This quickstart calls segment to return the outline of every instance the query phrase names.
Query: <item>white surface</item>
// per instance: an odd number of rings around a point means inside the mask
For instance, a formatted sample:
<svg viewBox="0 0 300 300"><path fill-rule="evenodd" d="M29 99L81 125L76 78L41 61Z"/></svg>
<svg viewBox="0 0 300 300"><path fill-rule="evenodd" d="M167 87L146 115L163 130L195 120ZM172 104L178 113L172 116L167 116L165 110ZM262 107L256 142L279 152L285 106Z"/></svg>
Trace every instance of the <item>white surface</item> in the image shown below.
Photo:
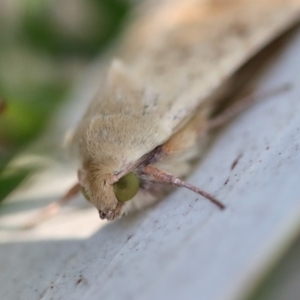
<svg viewBox="0 0 300 300"><path fill-rule="evenodd" d="M54 167L14 196L12 200L4 205L1 212L0 231L1 244L0 249L0 299L12 300L17 299L89 299L195 299L224 300L241 299L250 289L300 228L300 221L300 89L299 85L300 63L300 30L297 36L276 60L259 86L258 90L270 90L286 83L292 83L291 90L264 101L239 116L222 130L193 175L189 178L190 182L212 193L227 205L225 212L187 190L179 189L154 207L111 223L100 222L95 209L82 207L79 201L68 208L55 218L28 232L8 230L8 226L28 218L37 200L41 198L40 207L54 199L66 189L75 177L67 167ZM231 170L232 163L241 155L235 168Z"/></svg>

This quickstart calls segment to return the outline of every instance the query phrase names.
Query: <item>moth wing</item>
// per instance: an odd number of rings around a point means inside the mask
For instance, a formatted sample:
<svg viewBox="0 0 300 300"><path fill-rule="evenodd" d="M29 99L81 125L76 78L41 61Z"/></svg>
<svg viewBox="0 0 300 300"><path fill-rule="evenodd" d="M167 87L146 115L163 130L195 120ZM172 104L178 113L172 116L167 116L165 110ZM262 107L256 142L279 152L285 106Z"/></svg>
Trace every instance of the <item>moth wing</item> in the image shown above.
<svg viewBox="0 0 300 300"><path fill-rule="evenodd" d="M157 128L162 128L159 138L153 137L153 144L158 146L162 140L166 141L175 133L186 125L196 114L206 116L210 113L219 97L231 78L239 68L271 41L289 28L299 20L300 14L300 0L188 0L184 1L166 1L145 11L129 28L119 46L119 51L113 54L121 60L113 63L98 93L78 127L74 137L76 142L95 116L104 116L116 114L132 116L151 117Z"/></svg>
<svg viewBox="0 0 300 300"><path fill-rule="evenodd" d="M163 7L159 6L157 11L151 11L139 20L135 24L128 33L128 38L122 51L126 53L124 60L138 76L137 76L151 91L147 93L144 100L150 112L154 110L161 118L162 126L167 126L174 133L184 126L200 108L207 115L212 108L224 85L239 68L265 46L299 20L300 14L300 0L224 0L194 1L188 0L186 1L167 1Z"/></svg>

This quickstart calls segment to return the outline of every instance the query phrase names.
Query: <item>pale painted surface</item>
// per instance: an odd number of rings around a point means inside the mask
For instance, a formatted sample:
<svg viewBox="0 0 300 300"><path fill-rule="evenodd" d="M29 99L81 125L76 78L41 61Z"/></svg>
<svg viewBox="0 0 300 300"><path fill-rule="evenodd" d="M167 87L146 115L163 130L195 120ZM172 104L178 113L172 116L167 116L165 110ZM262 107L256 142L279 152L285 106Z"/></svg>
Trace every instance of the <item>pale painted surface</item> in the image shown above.
<svg viewBox="0 0 300 300"><path fill-rule="evenodd" d="M189 182L206 189L227 205L227 210L221 211L209 202L186 190L180 188L156 206L112 223L100 222L96 210L85 206L81 198L64 210L61 214L32 230L25 232L9 229L9 226L16 226L33 215L33 211L56 199L76 179L71 167L57 164L48 169L38 178L34 178L2 206L0 224L0 299L10 300L21 299L79 299L83 300L104 299L136 299L140 300L157 299L177 299L226 300L241 299L253 286L300 228L300 87L299 83L300 65L300 30L297 35L277 58L257 88L261 91L270 90L286 83L292 84L292 88L286 92L264 101L239 116L222 130L193 175L189 177ZM232 163L241 156L235 168L231 170Z"/></svg>

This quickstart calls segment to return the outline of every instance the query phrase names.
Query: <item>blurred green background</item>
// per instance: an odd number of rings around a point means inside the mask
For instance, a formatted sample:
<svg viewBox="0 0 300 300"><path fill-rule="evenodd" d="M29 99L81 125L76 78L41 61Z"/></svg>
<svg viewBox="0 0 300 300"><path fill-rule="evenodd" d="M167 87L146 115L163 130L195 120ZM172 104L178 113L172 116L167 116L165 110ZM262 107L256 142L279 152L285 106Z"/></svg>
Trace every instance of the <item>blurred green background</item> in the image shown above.
<svg viewBox="0 0 300 300"><path fill-rule="evenodd" d="M13 168L9 164L18 153L40 134L52 113L63 103L72 84L89 62L101 53L109 43L121 30L124 19L128 13L132 4L128 1L116 0L0 0L0 202L33 170L29 169Z"/></svg>

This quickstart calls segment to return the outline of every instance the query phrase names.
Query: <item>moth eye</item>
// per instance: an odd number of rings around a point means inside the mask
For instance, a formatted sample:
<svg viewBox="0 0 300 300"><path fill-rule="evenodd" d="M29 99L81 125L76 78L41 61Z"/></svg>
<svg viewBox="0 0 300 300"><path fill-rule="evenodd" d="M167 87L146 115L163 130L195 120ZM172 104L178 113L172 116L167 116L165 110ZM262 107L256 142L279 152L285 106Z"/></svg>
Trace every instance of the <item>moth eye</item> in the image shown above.
<svg viewBox="0 0 300 300"><path fill-rule="evenodd" d="M121 178L120 178L118 182L114 183L114 189L115 195L118 201L123 202L127 201L133 198L137 193L139 189L139 179L135 174L131 172Z"/></svg>
<svg viewBox="0 0 300 300"><path fill-rule="evenodd" d="M81 187L81 192L83 196L84 196L86 200L90 202L90 198L87 193L85 188L83 187Z"/></svg>

